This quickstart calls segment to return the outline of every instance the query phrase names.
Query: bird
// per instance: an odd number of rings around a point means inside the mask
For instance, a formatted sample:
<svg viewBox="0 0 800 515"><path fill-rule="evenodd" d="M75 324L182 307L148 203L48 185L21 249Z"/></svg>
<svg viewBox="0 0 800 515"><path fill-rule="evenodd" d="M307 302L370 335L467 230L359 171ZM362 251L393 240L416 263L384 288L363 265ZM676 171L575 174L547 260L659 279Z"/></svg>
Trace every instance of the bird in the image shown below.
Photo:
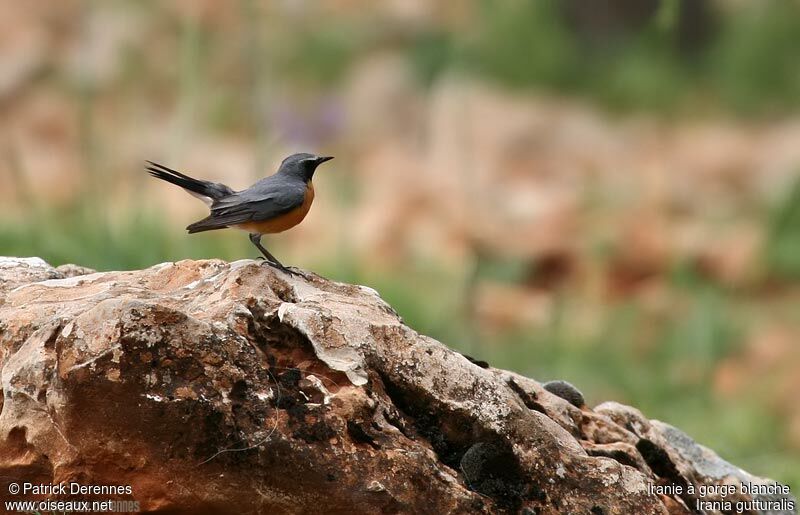
<svg viewBox="0 0 800 515"><path fill-rule="evenodd" d="M228 228L235 228L247 231L251 242L262 254L266 263L290 274L300 274L284 265L261 244L262 235L283 232L299 224L308 214L315 196L312 180L318 166L330 160L334 156L320 156L309 153L296 153L285 158L275 173L258 181L247 189L236 191L226 185L194 178L155 162L147 161L146 171L152 176L178 186L204 202L210 209L210 215L185 227L189 234Z"/></svg>

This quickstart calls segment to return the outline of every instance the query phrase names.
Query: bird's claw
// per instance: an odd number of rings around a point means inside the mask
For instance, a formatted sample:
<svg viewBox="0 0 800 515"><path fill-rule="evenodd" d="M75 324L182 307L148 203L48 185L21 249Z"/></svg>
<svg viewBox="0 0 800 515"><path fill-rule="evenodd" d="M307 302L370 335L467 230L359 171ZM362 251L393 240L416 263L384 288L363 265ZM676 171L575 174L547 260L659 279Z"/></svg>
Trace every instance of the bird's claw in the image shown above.
<svg viewBox="0 0 800 515"><path fill-rule="evenodd" d="M270 266L276 269L288 274L292 276L299 276L309 280L309 275L304 271L296 267L287 267L283 265L270 261L262 257L258 258L263 260L261 264L262 266L265 265Z"/></svg>
<svg viewBox="0 0 800 515"><path fill-rule="evenodd" d="M304 278L305 279L309 279L309 278L308 274L304 271L296 267L282 267L281 270L292 276L299 276Z"/></svg>
<svg viewBox="0 0 800 515"><path fill-rule="evenodd" d="M291 276L296 276L301 277L305 279L309 279L310 277L307 272L299 268L291 266L290 267L284 266L277 266L275 267Z"/></svg>

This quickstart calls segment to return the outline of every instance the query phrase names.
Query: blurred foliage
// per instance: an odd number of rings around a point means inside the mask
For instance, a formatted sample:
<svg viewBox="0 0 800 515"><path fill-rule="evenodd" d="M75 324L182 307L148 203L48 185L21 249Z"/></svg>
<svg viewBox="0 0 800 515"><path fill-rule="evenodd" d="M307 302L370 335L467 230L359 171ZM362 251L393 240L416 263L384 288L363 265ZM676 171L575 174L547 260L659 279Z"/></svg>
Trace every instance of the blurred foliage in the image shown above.
<svg viewBox="0 0 800 515"><path fill-rule="evenodd" d="M165 227L163 218L154 213L130 212L117 221L111 220L100 204L88 202L81 206L77 205L55 211L48 209L36 211L23 222L6 220L0 223L0 247L5 255L22 256L37 256L53 264L76 263L100 270L119 270L144 268L166 260L216 258L232 260L257 256L256 252L245 239L235 238L233 234L211 236L188 239L180 226Z"/></svg>
<svg viewBox="0 0 800 515"><path fill-rule="evenodd" d="M348 26L340 22L330 27L315 22L314 26L304 31L301 37L292 37L293 44L280 57L280 71L287 74L295 79L317 84L328 84L339 80L352 62L359 48L363 48L362 41L366 36L359 27Z"/></svg>
<svg viewBox="0 0 800 515"><path fill-rule="evenodd" d="M779 113L787 107L796 109L800 102L800 47L797 43L797 37L800 32L800 6L798 2L772 1L762 3L751 3L728 19L715 46L710 50L708 71L711 87L718 91L724 102L733 107L747 112L768 111Z"/></svg>
<svg viewBox="0 0 800 515"><path fill-rule="evenodd" d="M490 2L482 2L479 17L482 21L472 40L468 35L463 43L461 56L467 66L474 71L493 77L515 86L527 86L540 84L555 88L568 88L574 86L583 74L576 42L556 16L555 1L545 0L538 2L512 2L501 5Z"/></svg>
<svg viewBox="0 0 800 515"><path fill-rule="evenodd" d="M800 179L798 179L781 203L774 207L768 227L768 238L765 250L765 261L770 274L777 278L800 280L800 227Z"/></svg>
<svg viewBox="0 0 800 515"><path fill-rule="evenodd" d="M786 109L797 109L800 98L800 46L795 42L800 30L800 3L775 0L756 3L714 14L717 23L709 22L707 42L698 43L694 51L686 51L686 36L681 35L680 12L689 4L676 1L663 1L659 13L637 30L600 46L581 40L567 24L557 0L543 0L538 2L516 1L499 3L481 2L473 26L468 30L429 32L417 41L411 52L412 59L423 81L427 83L448 69L462 69L516 88L535 88L582 95L617 109L656 109L665 113L690 112L699 108L728 110L744 114L779 114Z"/></svg>

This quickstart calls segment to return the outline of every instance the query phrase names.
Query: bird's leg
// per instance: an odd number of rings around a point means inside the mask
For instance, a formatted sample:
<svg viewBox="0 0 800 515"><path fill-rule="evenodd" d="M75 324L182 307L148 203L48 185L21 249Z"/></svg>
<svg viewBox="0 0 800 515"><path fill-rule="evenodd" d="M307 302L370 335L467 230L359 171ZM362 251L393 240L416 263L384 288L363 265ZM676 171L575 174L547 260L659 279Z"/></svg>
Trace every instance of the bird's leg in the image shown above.
<svg viewBox="0 0 800 515"><path fill-rule="evenodd" d="M262 254L267 261L281 268L286 268L260 243L261 235L256 233L250 233L249 238L250 240Z"/></svg>
<svg viewBox="0 0 800 515"><path fill-rule="evenodd" d="M265 259L265 262L289 274L298 274L298 273L286 267L276 258L260 243L261 239L261 235L257 233L249 233L249 239L263 255Z"/></svg>

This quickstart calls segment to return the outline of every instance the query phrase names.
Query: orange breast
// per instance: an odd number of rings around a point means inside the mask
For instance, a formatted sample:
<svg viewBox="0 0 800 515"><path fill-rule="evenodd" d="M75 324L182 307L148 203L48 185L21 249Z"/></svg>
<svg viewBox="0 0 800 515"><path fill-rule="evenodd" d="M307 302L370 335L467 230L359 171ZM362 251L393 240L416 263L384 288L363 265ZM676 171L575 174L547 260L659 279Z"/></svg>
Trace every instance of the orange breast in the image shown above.
<svg viewBox="0 0 800 515"><path fill-rule="evenodd" d="M285 231L299 224L305 217L310 209L314 199L314 191L313 184L309 180L303 203L294 209L277 217L267 220L236 225L237 228L245 230L252 233L265 234L277 233Z"/></svg>

